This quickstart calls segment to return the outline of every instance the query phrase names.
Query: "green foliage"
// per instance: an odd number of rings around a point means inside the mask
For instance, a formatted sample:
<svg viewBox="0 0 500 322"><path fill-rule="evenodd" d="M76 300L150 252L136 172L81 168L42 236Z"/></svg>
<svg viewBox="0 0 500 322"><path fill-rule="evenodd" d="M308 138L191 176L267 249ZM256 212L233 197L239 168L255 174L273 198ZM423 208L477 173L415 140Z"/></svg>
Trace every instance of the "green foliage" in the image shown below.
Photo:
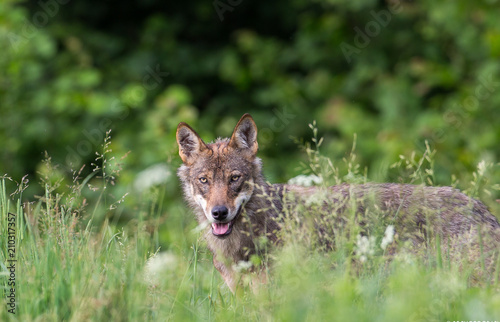
<svg viewBox="0 0 500 322"><path fill-rule="evenodd" d="M422 262L410 267L396 263L388 276L373 267L354 277L345 267L347 254L331 254L339 266L329 271L330 259L314 253L309 261L287 255L292 251L285 248L275 256L284 262L276 270L285 277L259 296L246 292L243 297L232 297L224 287L192 230L196 226L183 204L175 174L179 162L174 129L181 120L195 127L206 141L229 135L241 114L250 112L259 126L259 145L266 175L274 183L301 174L324 174L327 183L376 181L407 182L455 186L484 201L498 217L500 133L500 32L495 1L429 1L317 0L232 2L195 0L187 4L164 1L111 2L74 0L68 2L56 0L26 2L0 1L0 175L8 174L2 182L2 228L8 210L18 213L21 253L19 301L21 318L64 319L221 319L244 315L250 319L345 319L378 320L421 319L479 319L471 314L477 310L485 320L498 314L499 296L489 288L469 288L463 276L428 269ZM173 253L177 264L157 286L142 283L145 261L160 248ZM307 124L317 120L314 136L322 154L309 145L303 153L296 143L308 142L311 136ZM0 319L7 317L4 305L0 307ZM307 275L294 275L291 267ZM412 282L426 286L416 290Z"/></svg>
<svg viewBox="0 0 500 322"><path fill-rule="evenodd" d="M186 6L162 2L129 2L126 9L115 10L100 2L75 0L71 5L50 1L21 6L12 1L4 1L0 6L0 42L3 52L0 59L1 169L17 179L28 173L34 180L45 149L68 178L71 171L90 161L108 129L117 134L113 149L119 156L131 151L123 166L131 174L123 176L123 184L130 184L134 173L170 157L175 148L174 132L177 122L186 121L200 129L206 140L229 135L235 120L245 112L252 113L260 127L259 142L269 178L282 181L294 174L299 154L289 137L301 138L309 136L303 121L316 119L325 136L324 152L337 160L346 155L355 133L358 137L358 160L374 174L372 180L395 180L382 174L399 156L415 150L425 151L425 140L439 152L436 158L436 184L449 184L453 173L461 183L469 180L460 173L470 172L481 161L494 162L498 161L500 130L497 110L500 103L499 72L499 29L493 2L472 3L467 1L424 2L326 1L262 2L240 3L220 14L211 2L197 1ZM29 187L28 195L41 192Z"/></svg>

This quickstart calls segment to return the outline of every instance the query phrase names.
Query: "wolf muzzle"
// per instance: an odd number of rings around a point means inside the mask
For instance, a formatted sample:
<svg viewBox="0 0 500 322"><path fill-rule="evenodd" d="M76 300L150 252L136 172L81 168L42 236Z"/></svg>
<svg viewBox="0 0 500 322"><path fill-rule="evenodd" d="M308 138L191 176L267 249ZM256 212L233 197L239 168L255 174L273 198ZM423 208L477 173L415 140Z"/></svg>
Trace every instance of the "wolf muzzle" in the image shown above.
<svg viewBox="0 0 500 322"><path fill-rule="evenodd" d="M229 235L232 230L233 221L227 222L223 222L226 220L229 211L227 207L222 205L217 205L212 208L211 213L212 216L217 222L212 223L212 232L215 236L219 237L223 237Z"/></svg>
<svg viewBox="0 0 500 322"><path fill-rule="evenodd" d="M214 222L210 225L212 226L212 231L213 235L218 236L216 237L222 238L226 237L231 234L233 226L236 221L240 215L243 205L240 205L237 210L236 214L232 220L227 222L224 222L228 215L229 211L226 206L216 206L211 210L212 217L218 222Z"/></svg>

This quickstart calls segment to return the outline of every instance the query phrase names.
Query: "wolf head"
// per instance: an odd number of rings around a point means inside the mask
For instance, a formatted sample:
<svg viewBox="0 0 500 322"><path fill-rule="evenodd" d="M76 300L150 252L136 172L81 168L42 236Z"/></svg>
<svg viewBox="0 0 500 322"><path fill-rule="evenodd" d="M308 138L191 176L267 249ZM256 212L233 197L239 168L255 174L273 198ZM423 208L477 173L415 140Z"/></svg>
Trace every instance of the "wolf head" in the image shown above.
<svg viewBox="0 0 500 322"><path fill-rule="evenodd" d="M260 175L261 165L260 160L255 156L258 150L257 135L257 127L250 114L245 114L238 122L230 139L219 139L213 143L206 144L190 126L183 122L178 125L176 135L179 151L183 164L179 169L178 174L181 180L186 198L191 205L198 209L198 219L200 223L209 221L212 232L216 237L223 238L230 235L234 226L238 221L246 203L250 200L254 192L254 186Z"/></svg>

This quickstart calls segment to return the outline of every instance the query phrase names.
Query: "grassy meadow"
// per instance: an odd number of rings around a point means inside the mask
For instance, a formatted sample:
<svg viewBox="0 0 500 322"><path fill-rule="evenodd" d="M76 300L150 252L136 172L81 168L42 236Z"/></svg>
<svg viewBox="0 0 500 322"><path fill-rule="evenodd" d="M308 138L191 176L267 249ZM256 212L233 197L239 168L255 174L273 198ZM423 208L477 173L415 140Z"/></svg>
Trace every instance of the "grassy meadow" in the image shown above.
<svg viewBox="0 0 500 322"><path fill-rule="evenodd" d="M83 178L80 171L74 173L74 181L62 188L62 181L52 177L53 166L49 157L45 161L45 176L40 183L46 193L31 202L24 202L23 195L26 179L16 184L7 176L0 178L0 282L6 295L10 294L8 262L10 228L15 228L15 314L10 313L9 298L2 297L0 308L0 321L166 321L218 320L270 321L409 321L500 320L499 262L495 271L482 280L471 279L471 270L481 263L466 264L460 269L450 263L435 245L429 245L426 260L413 254L402 252L389 259L384 247L391 243L390 229L380 226L379 233L364 239L354 235L339 237L337 249L327 252L320 252L309 244L303 233L294 229L284 229L286 244L281 248L270 251L269 256L273 265L265 268L269 278L268 283L255 288L243 287L233 296L212 264L211 257L199 236L194 217L183 204L164 205L165 185L155 185L138 197L133 205L123 203L123 198L119 196L112 200L106 196L106 189L118 180L119 170L109 152L98 155L93 173ZM357 165L354 149L349 158L335 163L317 152L321 141L314 138L313 144L304 146L308 161L302 165L305 174L315 173L325 178L327 184L366 181L366 173ZM432 184L433 153L428 149L421 155L402 156L388 171L397 171L404 182ZM471 176L472 180L465 190L472 195L498 188L486 179L493 167L483 164ZM123 221L116 218L125 208L134 213L133 219ZM95 205L86 202L89 191L98 195ZM169 247L161 247L164 239L170 240ZM178 184L174 177L167 185Z"/></svg>

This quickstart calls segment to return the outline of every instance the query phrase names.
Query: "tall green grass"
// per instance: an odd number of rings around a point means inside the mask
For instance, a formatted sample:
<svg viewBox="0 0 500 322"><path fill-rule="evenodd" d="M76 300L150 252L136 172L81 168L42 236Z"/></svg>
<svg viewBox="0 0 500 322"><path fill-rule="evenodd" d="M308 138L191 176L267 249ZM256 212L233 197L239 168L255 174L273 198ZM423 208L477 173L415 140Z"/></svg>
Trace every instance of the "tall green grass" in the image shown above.
<svg viewBox="0 0 500 322"><path fill-rule="evenodd" d="M294 229L284 230L289 242L269 254L272 264L268 268L269 283L254 288L244 287L232 295L212 265L211 258L197 232L190 212L179 203L163 205L165 188L157 187L142 195L128 211L134 213L133 219L123 224L105 215L114 209L116 202L106 198L104 191L118 173L115 166L105 174L103 159L108 157L104 152L97 173L101 175L96 204L87 204L85 197L88 185L96 174L81 179L79 172L67 189L59 190L61 182L47 175L42 182L45 194L32 203L21 203L24 182L14 191L7 191L8 177L0 178L0 284L7 293L8 273L6 269L8 212L16 213L16 293L17 307L15 315L8 312L7 302L3 296L0 302L0 320L5 321L104 321L226 320L271 321L407 321L500 320L500 293L498 280L481 283L471 283L468 271L451 265L423 260L414 254L403 251L390 259L380 245L386 226L382 225L373 238L364 240L367 245L377 249L360 260L359 242L354 235L347 236L334 250L323 252L316 249ZM357 164L354 152L342 162L336 164L318 153L322 140L315 138L314 144L305 148L309 158L306 173L320 175L329 183L366 181L366 172ZM402 171L407 182L432 183L432 154L429 150L421 156L402 157L396 168ZM476 188L491 189L493 185L485 186L478 173L470 191L479 192ZM435 258L442 258L435 247L429 250ZM160 248L164 235L171 242ZM53 173L48 162L46 174Z"/></svg>

